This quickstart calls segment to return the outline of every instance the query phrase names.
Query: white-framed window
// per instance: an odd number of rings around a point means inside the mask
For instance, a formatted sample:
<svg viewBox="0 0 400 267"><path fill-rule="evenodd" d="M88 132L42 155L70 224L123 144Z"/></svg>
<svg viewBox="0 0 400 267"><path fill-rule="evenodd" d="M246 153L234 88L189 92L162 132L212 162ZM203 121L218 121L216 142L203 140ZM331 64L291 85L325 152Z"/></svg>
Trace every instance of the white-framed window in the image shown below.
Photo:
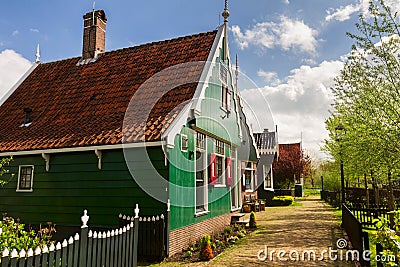
<svg viewBox="0 0 400 267"><path fill-rule="evenodd" d="M19 168L18 182L17 187L17 191L20 192L32 192L33 190L33 184L34 166L32 165L20 165Z"/></svg>
<svg viewBox="0 0 400 267"><path fill-rule="evenodd" d="M221 185L225 186L226 182L225 175L225 143L219 140L215 140L216 163L216 185Z"/></svg>
<svg viewBox="0 0 400 267"><path fill-rule="evenodd" d="M255 187L255 170L253 162L246 162L246 165L244 173L245 189L246 192L253 192Z"/></svg>
<svg viewBox="0 0 400 267"><path fill-rule="evenodd" d="M267 166L263 165L263 169L264 185L264 189L271 189L273 188L272 179L272 168L268 168Z"/></svg>
<svg viewBox="0 0 400 267"><path fill-rule="evenodd" d="M222 62L220 62L219 69L220 78L221 84L221 107L225 110L229 112L231 111L231 106L232 92L228 85L228 77L229 73L228 70Z"/></svg>
<svg viewBox="0 0 400 267"><path fill-rule="evenodd" d="M183 134L181 134L181 151L186 152L188 151L188 136Z"/></svg>
<svg viewBox="0 0 400 267"><path fill-rule="evenodd" d="M204 214L208 212L208 190L207 192L208 182L207 163L206 140L206 136L201 133L196 133L196 156L195 160L196 172L195 183L196 187L195 196L195 215L199 215Z"/></svg>

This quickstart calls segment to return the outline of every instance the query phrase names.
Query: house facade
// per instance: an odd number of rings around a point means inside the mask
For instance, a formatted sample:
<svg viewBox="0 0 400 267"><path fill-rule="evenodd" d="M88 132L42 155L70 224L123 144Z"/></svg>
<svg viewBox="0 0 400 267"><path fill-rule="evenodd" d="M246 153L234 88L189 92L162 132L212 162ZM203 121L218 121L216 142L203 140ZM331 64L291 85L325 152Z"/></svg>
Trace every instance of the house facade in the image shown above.
<svg viewBox="0 0 400 267"><path fill-rule="evenodd" d="M29 224L52 222L60 226L80 226L79 216L85 208L90 212L90 225L94 227L110 227L118 224L118 214L132 214L136 203L140 205L141 215L150 216L169 212L169 253L174 254L201 236L221 229L230 222L231 214L241 209L241 162L246 159L239 152L244 145L243 139L244 133L249 134L241 119L238 90L235 85L227 36L229 11L224 10L225 23L213 31L113 51L105 52L106 14L101 10L87 13L84 17L83 43L82 56L48 63L36 62L11 91L0 107L0 157L13 157L8 174L1 178L8 182L0 191L0 210ZM247 142L250 157L256 162L254 143Z"/></svg>
<svg viewBox="0 0 400 267"><path fill-rule="evenodd" d="M274 196L273 164L274 161L278 159L279 153L278 137L277 128L276 128L275 132L270 132L267 128L261 133L254 133L254 138L256 143L257 149L259 153L260 159L257 166L257 174L259 187L257 188L258 198L266 200L267 202L271 200Z"/></svg>

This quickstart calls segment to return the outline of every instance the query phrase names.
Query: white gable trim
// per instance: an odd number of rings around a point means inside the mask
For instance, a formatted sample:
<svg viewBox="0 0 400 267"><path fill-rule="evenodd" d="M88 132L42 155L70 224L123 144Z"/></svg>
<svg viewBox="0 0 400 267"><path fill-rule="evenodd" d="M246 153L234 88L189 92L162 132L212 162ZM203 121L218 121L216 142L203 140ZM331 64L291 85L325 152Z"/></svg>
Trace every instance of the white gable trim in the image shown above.
<svg viewBox="0 0 400 267"><path fill-rule="evenodd" d="M157 141L155 142L150 142L130 143L124 144L108 145L98 146L76 147L68 148L52 149L38 150L24 151L8 152L4 152L0 153L0 157L16 156L29 155L40 155L45 154L66 153L77 152L98 151L109 150L131 148L154 147L163 145L163 141Z"/></svg>
<svg viewBox="0 0 400 267"><path fill-rule="evenodd" d="M0 105L2 105L11 95L23 82L33 71L40 63L34 63L20 78L14 86L2 97L0 101Z"/></svg>

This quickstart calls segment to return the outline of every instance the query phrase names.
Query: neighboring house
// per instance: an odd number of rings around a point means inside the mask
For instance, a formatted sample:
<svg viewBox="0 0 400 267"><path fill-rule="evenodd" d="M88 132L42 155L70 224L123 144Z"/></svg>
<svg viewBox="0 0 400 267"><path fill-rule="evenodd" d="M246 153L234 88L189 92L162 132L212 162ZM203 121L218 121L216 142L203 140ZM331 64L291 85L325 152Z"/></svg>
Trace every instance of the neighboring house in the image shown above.
<svg viewBox="0 0 400 267"><path fill-rule="evenodd" d="M259 155L254 138L251 127L249 127L241 99L239 99L239 115L241 124L242 134L241 132L242 140L242 144L239 150L239 156L241 176L241 203L247 203L246 196L249 200L251 195L257 199L257 189L258 185L257 174L257 163L259 160Z"/></svg>
<svg viewBox="0 0 400 267"><path fill-rule="evenodd" d="M84 15L83 51L82 56L48 63L37 62L14 88L9 96L0 107L0 156L6 157L12 155L14 160L9 168L11 174L3 177L9 181L0 191L0 210L29 224L52 222L58 225L71 226L80 225L79 217L86 208L90 215L89 225L93 227L109 227L118 224L118 213L133 214L134 204L139 203L141 215L166 214L168 199L171 204L169 221L170 255L179 251L189 243L207 233L212 233L230 223L231 213L240 209L240 181L241 165L238 159L238 149L243 146L242 135L248 131L240 117L239 96L235 88L227 37L229 12L224 11L225 23L214 31L107 52L105 48L106 17L104 11L100 10Z"/></svg>
<svg viewBox="0 0 400 267"><path fill-rule="evenodd" d="M278 159L278 154L279 150L278 141L277 128L275 132L270 132L266 129L263 133L254 133L254 137L257 147L258 152L260 157L257 168L257 172L258 182L259 186L257 190L259 199L272 200L274 194L273 171L273 162Z"/></svg>

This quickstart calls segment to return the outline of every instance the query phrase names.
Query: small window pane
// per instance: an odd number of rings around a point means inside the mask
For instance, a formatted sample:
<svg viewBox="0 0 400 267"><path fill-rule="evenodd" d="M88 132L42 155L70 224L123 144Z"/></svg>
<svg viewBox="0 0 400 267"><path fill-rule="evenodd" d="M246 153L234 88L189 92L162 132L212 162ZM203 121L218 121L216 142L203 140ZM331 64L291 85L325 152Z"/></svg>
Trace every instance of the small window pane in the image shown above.
<svg viewBox="0 0 400 267"><path fill-rule="evenodd" d="M20 167L20 171L19 180L18 189L23 190L31 190L32 188L33 166L25 166L24 167Z"/></svg>

